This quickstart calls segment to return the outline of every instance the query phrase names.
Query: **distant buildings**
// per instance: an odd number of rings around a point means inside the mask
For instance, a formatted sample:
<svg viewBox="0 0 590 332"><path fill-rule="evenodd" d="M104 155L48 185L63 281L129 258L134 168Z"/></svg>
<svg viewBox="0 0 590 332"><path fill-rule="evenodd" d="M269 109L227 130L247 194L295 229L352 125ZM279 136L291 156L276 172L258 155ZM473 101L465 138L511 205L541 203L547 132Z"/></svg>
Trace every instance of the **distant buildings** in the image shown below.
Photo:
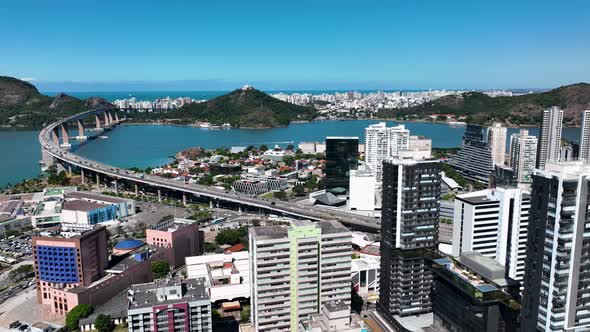
<svg viewBox="0 0 590 332"><path fill-rule="evenodd" d="M464 252L455 260L448 258L435 259L433 265L434 281L435 285L432 296L434 319L433 331L479 331L483 332L514 331L519 331L519 323L520 305L518 299L518 293L519 283L509 278L505 278L504 266L490 258L482 256L475 252Z"/></svg>
<svg viewBox="0 0 590 332"><path fill-rule="evenodd" d="M542 117L537 148L537 159L536 168L543 170L547 161L559 161L560 159L561 137L562 133L563 111L554 105L553 107L544 110Z"/></svg>
<svg viewBox="0 0 590 332"><path fill-rule="evenodd" d="M478 125L470 125L466 125L466 130L463 139L463 144L461 149L453 159L447 163L455 169L459 174L472 181L483 183L488 183L493 167L492 151L488 147L485 141L483 141L483 128Z"/></svg>
<svg viewBox="0 0 590 332"><path fill-rule="evenodd" d="M326 157L325 174L326 172L325 184L326 190L329 191L344 189L348 192L350 171L357 169L358 161L358 137L326 137Z"/></svg>
<svg viewBox="0 0 590 332"><path fill-rule="evenodd" d="M503 166L505 163L506 139L507 133L507 128L503 127L501 123L493 123L491 127L488 128L487 133L487 145L491 152L492 160L495 165Z"/></svg>
<svg viewBox="0 0 590 332"><path fill-rule="evenodd" d="M582 112L582 121L580 143L580 148L579 159L586 163L590 163L590 110L586 110Z"/></svg>
<svg viewBox="0 0 590 332"><path fill-rule="evenodd" d="M295 221L292 226L270 226L249 228L249 251L251 255L250 279L251 291L251 307L252 323L255 331L296 331L302 319L306 319L311 315L320 313L321 306L331 302L338 302L350 307L351 232L336 221L323 221L316 224L306 221Z"/></svg>
<svg viewBox="0 0 590 332"><path fill-rule="evenodd" d="M203 278L182 280L178 278L163 278L153 282L133 285L129 291L128 326L129 332L162 331L207 332L213 331L212 322L211 302Z"/></svg>
<svg viewBox="0 0 590 332"><path fill-rule="evenodd" d="M590 202L588 191L590 187L590 167L582 162L563 163L548 161L544 166L544 170L535 170L533 177L526 260L521 321L521 331L578 331L587 330L590 326L590 275L589 270L590 250L588 250L590 241L590 226L588 222L588 209Z"/></svg>
<svg viewBox="0 0 590 332"><path fill-rule="evenodd" d="M522 283L525 272L526 243L530 205L530 194L518 188L499 188L487 189L456 196L455 199L453 229L453 256L458 257L463 253L475 251L486 257L493 259L506 268L506 276Z"/></svg>
<svg viewBox="0 0 590 332"><path fill-rule="evenodd" d="M440 171L438 161L426 160L399 160L393 159L383 163L383 188L381 234L381 244L380 293L378 307L379 313L394 326L398 317L431 312L431 303L430 294L432 286L432 274L429 267L430 250L436 249L437 241L437 231L439 219Z"/></svg>
<svg viewBox="0 0 590 332"><path fill-rule="evenodd" d="M515 181L519 183L532 183L532 173L535 167L537 158L537 146L538 140L536 136L529 135L527 129L521 129L518 134L512 134L510 140L510 152L509 165L515 173Z"/></svg>

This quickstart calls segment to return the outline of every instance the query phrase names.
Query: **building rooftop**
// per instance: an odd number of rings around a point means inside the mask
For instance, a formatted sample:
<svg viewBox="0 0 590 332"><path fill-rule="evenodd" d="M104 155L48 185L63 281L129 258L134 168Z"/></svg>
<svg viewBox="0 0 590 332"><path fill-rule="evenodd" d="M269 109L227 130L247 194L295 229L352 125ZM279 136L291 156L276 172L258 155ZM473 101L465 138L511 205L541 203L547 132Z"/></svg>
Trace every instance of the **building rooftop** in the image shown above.
<svg viewBox="0 0 590 332"><path fill-rule="evenodd" d="M129 294L130 304L129 308L132 309L150 307L156 305L169 304L200 300L209 300L209 296L205 284L205 279L203 278L181 280L180 278L162 278L150 283L132 285Z"/></svg>
<svg viewBox="0 0 590 332"><path fill-rule="evenodd" d="M66 199L72 198L79 199L87 199L101 201L116 204L118 204L126 201L127 200L121 198L105 195L98 194L94 193L86 192L75 191L75 192L66 193L65 196Z"/></svg>
<svg viewBox="0 0 590 332"><path fill-rule="evenodd" d="M33 240L41 240L45 238L66 238L71 239L82 238L90 235L96 232L102 231L106 231L105 227L96 225L92 226L84 225L63 225L61 226L46 228L39 231L36 236L33 236Z"/></svg>
<svg viewBox="0 0 590 332"><path fill-rule="evenodd" d="M62 210L80 211L87 212L103 208L107 206L108 205L97 203L81 200L74 200L72 201L64 201Z"/></svg>

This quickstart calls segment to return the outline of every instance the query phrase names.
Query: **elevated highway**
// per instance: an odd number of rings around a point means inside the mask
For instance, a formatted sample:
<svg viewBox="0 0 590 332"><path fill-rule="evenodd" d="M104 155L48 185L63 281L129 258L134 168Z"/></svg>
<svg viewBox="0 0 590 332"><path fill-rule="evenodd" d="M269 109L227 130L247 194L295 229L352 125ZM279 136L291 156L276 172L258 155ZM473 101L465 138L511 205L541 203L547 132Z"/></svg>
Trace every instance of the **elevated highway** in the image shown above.
<svg viewBox="0 0 590 332"><path fill-rule="evenodd" d="M68 150L68 141L60 145L60 141L57 137L61 127L62 141L67 140L67 123L77 123L81 126L81 120L91 115L95 115L98 130L99 115L108 114L108 111L100 110L92 110L71 116L49 125L41 130L39 134L39 141L41 145L44 163L50 165L56 161L70 168L77 168L81 171L84 182L84 172L105 176L112 179L117 187L117 181L124 180L131 183L157 188L159 197L160 189L181 193L186 201L186 195L191 195L213 199L266 210L289 216L314 220L337 220L354 229L377 233L381 227L375 218L360 216L341 211L311 207L284 201L245 196L234 192L195 184L187 184L174 180L146 174L138 174L131 171L84 158ZM106 125L109 119L113 119L112 115L104 115ZM116 125L119 121L117 117L116 123L110 123Z"/></svg>

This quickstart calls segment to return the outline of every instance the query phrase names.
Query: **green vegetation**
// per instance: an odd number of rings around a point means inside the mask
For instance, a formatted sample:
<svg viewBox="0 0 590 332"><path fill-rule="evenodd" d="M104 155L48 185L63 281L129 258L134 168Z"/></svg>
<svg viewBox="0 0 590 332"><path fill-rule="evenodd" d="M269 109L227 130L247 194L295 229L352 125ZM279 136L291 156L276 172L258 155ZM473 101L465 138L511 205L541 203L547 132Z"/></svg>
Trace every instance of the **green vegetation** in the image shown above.
<svg viewBox="0 0 590 332"><path fill-rule="evenodd" d="M444 218L440 218L439 221L441 223L452 224L453 222L453 220L452 219Z"/></svg>
<svg viewBox="0 0 590 332"><path fill-rule="evenodd" d="M176 110L159 113L137 113L133 116L135 121L152 121L164 119L174 119L174 123L187 124L197 121L207 121L213 124L229 123L234 127L248 127L259 128L285 126L295 120L310 120L316 115L315 108L299 106L278 100L263 92L255 89L237 89L232 92L205 102L188 104Z"/></svg>
<svg viewBox="0 0 590 332"><path fill-rule="evenodd" d="M464 188L468 188L470 183L469 181L459 174L458 174L456 170L446 163L441 163L441 170L444 171L446 176L455 180L458 184Z"/></svg>
<svg viewBox="0 0 590 332"><path fill-rule="evenodd" d="M285 191L283 190L279 190L281 191L277 191L273 192L273 198L281 200L285 200L287 199L287 195Z"/></svg>
<svg viewBox="0 0 590 332"><path fill-rule="evenodd" d="M102 314L99 314L96 318L94 322L94 326L97 331L100 332L111 332L114 330L115 326L110 316Z"/></svg>
<svg viewBox="0 0 590 332"><path fill-rule="evenodd" d="M26 265L21 265L14 269L9 272L8 277L15 283L20 281L33 274L33 265L29 264L24 264Z"/></svg>
<svg viewBox="0 0 590 332"><path fill-rule="evenodd" d="M50 97L39 93L35 86L27 82L10 77L0 76L0 126L13 127L39 128L46 124L53 122L60 118L62 118L93 108L112 108L112 105L107 102L103 99L94 97L86 100L82 100L63 94L59 94L54 97Z"/></svg>
<svg viewBox="0 0 590 332"><path fill-rule="evenodd" d="M241 323L245 323L249 322L250 318L251 309L249 305L244 305L246 306L243 306L242 310L240 313L240 315Z"/></svg>
<svg viewBox="0 0 590 332"><path fill-rule="evenodd" d="M79 328L79 321L81 318L85 318L92 314L93 309L90 305L86 304L79 304L70 310L66 315L65 322L67 327L69 331L77 331Z"/></svg>
<svg viewBox="0 0 590 332"><path fill-rule="evenodd" d="M153 279L159 279L167 276L170 271L170 267L168 262L159 260L151 262L150 266L152 274Z"/></svg>
<svg viewBox="0 0 590 332"><path fill-rule="evenodd" d="M305 193L305 188L301 185L296 185L292 188L292 192L296 195L294 196L303 196Z"/></svg>
<svg viewBox="0 0 590 332"><path fill-rule="evenodd" d="M362 310L364 303L364 301L361 296L359 296L353 289L351 292L351 309L357 313L360 314Z"/></svg>
<svg viewBox="0 0 590 332"><path fill-rule="evenodd" d="M442 196L442 198L443 200L448 201L453 201L454 197L454 195L450 193L447 193Z"/></svg>
<svg viewBox="0 0 590 332"><path fill-rule="evenodd" d="M229 229L223 230L218 233L215 238L216 243L220 245L234 245L240 243L241 238L247 235L248 231L246 227L241 227L237 229Z"/></svg>
<svg viewBox="0 0 590 332"><path fill-rule="evenodd" d="M216 251L217 247L214 243L206 242L205 241L204 247L204 251L207 253L211 253Z"/></svg>
<svg viewBox="0 0 590 332"><path fill-rule="evenodd" d="M69 179L67 173L64 171L57 173L57 168L54 164L53 166L49 167L47 171L48 175L47 183L50 185L59 185L63 186L69 184Z"/></svg>

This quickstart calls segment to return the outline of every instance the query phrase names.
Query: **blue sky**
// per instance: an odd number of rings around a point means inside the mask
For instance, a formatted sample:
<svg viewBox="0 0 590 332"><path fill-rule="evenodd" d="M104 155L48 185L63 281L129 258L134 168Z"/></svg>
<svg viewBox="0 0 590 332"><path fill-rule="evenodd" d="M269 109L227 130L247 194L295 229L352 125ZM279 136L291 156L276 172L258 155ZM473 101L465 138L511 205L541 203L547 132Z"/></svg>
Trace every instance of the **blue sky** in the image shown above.
<svg viewBox="0 0 590 332"><path fill-rule="evenodd" d="M119 1L19 0L0 2L0 74L31 79L43 91L165 90L221 90L234 88L246 82L263 89L376 89L449 88L548 88L590 79L590 0L551 1L434 1L421 0L359 1L304 0L294 1Z"/></svg>

